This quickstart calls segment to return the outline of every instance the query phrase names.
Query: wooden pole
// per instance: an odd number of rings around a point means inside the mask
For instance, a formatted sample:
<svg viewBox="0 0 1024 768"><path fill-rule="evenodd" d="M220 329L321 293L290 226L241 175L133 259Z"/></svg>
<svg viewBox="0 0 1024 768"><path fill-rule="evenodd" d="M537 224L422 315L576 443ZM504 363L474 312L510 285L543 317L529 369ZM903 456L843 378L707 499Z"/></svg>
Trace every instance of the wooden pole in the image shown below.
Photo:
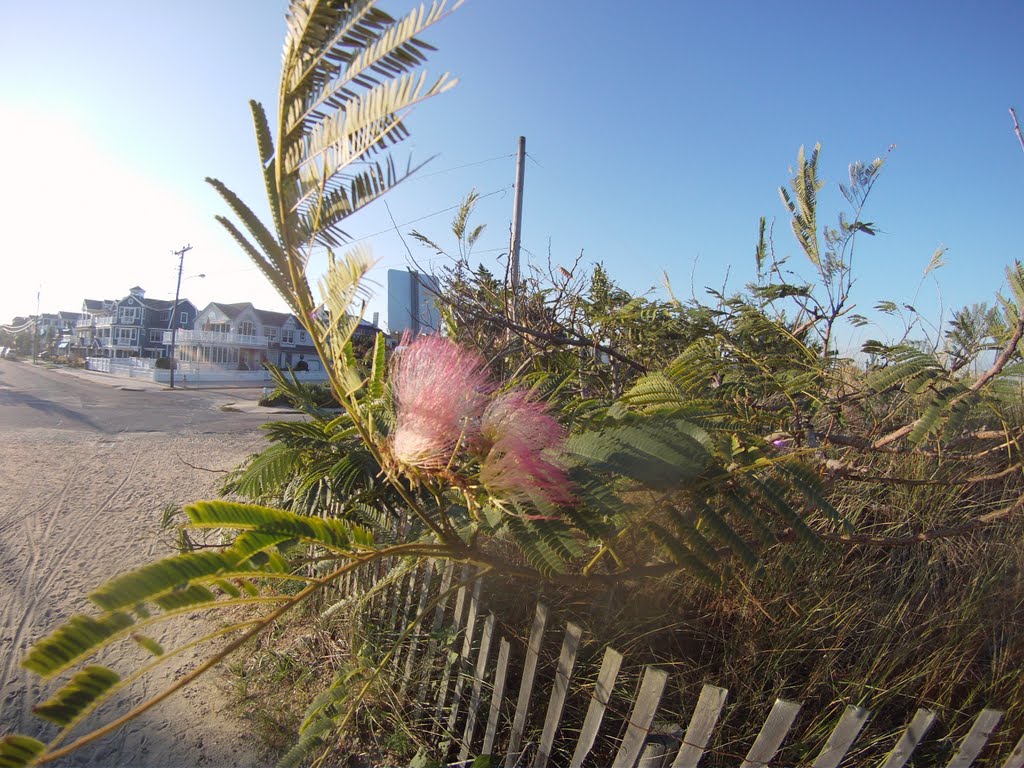
<svg viewBox="0 0 1024 768"><path fill-rule="evenodd" d="M170 356L170 388L174 389L174 376L176 364L175 358L176 336L177 324L175 320L175 316L177 312L180 295L180 287L182 279L183 261L185 253L193 248L190 244L177 251L173 251L174 255L179 255L179 264L177 284L174 304L170 314L169 327L171 333Z"/></svg>
<svg viewBox="0 0 1024 768"><path fill-rule="evenodd" d="M526 140L524 136L519 136L518 143L514 206L509 259L512 300L512 312L513 320L516 316L515 311L520 283L520 258L523 188L524 184L525 168Z"/></svg>

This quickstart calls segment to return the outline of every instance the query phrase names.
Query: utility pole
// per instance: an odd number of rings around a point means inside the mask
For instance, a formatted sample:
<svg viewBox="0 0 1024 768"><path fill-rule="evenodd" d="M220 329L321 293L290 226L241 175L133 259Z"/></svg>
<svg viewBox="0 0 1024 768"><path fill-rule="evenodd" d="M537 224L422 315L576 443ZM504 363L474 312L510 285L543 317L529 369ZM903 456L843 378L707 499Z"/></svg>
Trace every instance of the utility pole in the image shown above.
<svg viewBox="0 0 1024 768"><path fill-rule="evenodd" d="M175 355L177 326L175 319L177 315L179 302L183 268L183 261L185 253L193 248L190 244L177 251L171 252L175 255L179 256L179 264L177 284L174 304L170 314L169 327L171 334L170 357L170 388L174 389L174 381L176 362Z"/></svg>
<svg viewBox="0 0 1024 768"><path fill-rule="evenodd" d="M520 285L520 254L523 190L525 170L526 139L523 135L518 138L518 148L516 166L516 177L512 227L509 258L512 307L512 318L516 319L516 310Z"/></svg>
<svg viewBox="0 0 1024 768"><path fill-rule="evenodd" d="M37 303L35 320L33 324L32 333L33 342L32 343L32 363L34 366L37 362L38 341L40 328L40 308L41 284L37 290Z"/></svg>

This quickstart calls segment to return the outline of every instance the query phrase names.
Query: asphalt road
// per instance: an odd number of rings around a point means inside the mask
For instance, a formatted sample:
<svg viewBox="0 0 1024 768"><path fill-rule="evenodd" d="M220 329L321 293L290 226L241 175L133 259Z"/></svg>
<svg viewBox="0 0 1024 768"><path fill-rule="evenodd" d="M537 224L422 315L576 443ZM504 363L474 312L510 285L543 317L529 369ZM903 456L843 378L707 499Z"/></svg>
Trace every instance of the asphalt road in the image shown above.
<svg viewBox="0 0 1024 768"><path fill-rule="evenodd" d="M261 393L260 389L232 390L168 390L100 374L83 373L0 359L0 429L11 431L40 428L81 431L110 435L128 432L154 432L204 434L234 434L252 431L266 421L283 418L281 414L270 412L252 413L232 410L233 403L250 408Z"/></svg>

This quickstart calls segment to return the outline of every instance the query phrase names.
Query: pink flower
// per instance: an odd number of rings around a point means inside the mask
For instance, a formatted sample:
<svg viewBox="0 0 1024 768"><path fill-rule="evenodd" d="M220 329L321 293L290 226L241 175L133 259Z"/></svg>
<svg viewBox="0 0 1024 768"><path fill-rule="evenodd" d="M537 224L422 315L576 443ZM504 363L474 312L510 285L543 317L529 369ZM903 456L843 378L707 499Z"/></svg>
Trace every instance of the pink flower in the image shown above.
<svg viewBox="0 0 1024 768"><path fill-rule="evenodd" d="M529 394L521 390L512 390L496 396L487 407L481 419L481 435L486 442L493 444L502 439L511 439L538 450L552 448L560 444L565 438L565 430L550 414L546 403L530 399Z"/></svg>
<svg viewBox="0 0 1024 768"><path fill-rule="evenodd" d="M563 467L558 464L556 456L551 452L541 450L513 437L504 437L495 443L481 465L480 480L492 496L512 501L527 502L538 508L572 505L575 501L571 484Z"/></svg>
<svg viewBox="0 0 1024 768"><path fill-rule="evenodd" d="M391 436L391 450L394 457L404 464L429 469L441 469L447 465L460 440L474 438L479 431L479 418L485 404L489 381L482 357L440 336L423 336L407 344L397 356L391 380L396 405L397 421Z"/></svg>
<svg viewBox="0 0 1024 768"><path fill-rule="evenodd" d="M545 403L531 400L525 391L514 390L495 396L481 417L481 438L491 446L481 466L480 479L489 493L500 498L531 503L537 507L569 505L574 502L571 485L565 470L558 462L558 455L565 438L565 429L551 416Z"/></svg>

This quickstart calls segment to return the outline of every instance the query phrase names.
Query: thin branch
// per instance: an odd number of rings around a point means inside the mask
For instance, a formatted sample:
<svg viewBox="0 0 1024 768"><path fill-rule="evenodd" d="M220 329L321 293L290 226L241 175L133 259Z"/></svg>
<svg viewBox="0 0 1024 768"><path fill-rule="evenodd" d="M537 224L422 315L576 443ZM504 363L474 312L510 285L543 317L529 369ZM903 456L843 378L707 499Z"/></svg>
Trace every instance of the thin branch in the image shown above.
<svg viewBox="0 0 1024 768"><path fill-rule="evenodd" d="M190 468L201 471L220 474L229 474L232 470L220 469L213 469L194 465L185 460L179 455L175 453L177 459L183 464Z"/></svg>
<svg viewBox="0 0 1024 768"><path fill-rule="evenodd" d="M1024 150L1024 136L1022 133L1017 117L1016 113L1013 107L1008 108L1014 124L1014 129L1023 150Z"/></svg>
<svg viewBox="0 0 1024 768"><path fill-rule="evenodd" d="M641 373L648 373L648 368L641 363L606 346L592 339L587 338L560 324L555 324L567 335L556 335L527 327L514 322L507 318L489 314L463 304L450 303L455 308L476 318L490 321L503 326L507 329L526 336L547 341L557 346L571 346L597 350Z"/></svg>

